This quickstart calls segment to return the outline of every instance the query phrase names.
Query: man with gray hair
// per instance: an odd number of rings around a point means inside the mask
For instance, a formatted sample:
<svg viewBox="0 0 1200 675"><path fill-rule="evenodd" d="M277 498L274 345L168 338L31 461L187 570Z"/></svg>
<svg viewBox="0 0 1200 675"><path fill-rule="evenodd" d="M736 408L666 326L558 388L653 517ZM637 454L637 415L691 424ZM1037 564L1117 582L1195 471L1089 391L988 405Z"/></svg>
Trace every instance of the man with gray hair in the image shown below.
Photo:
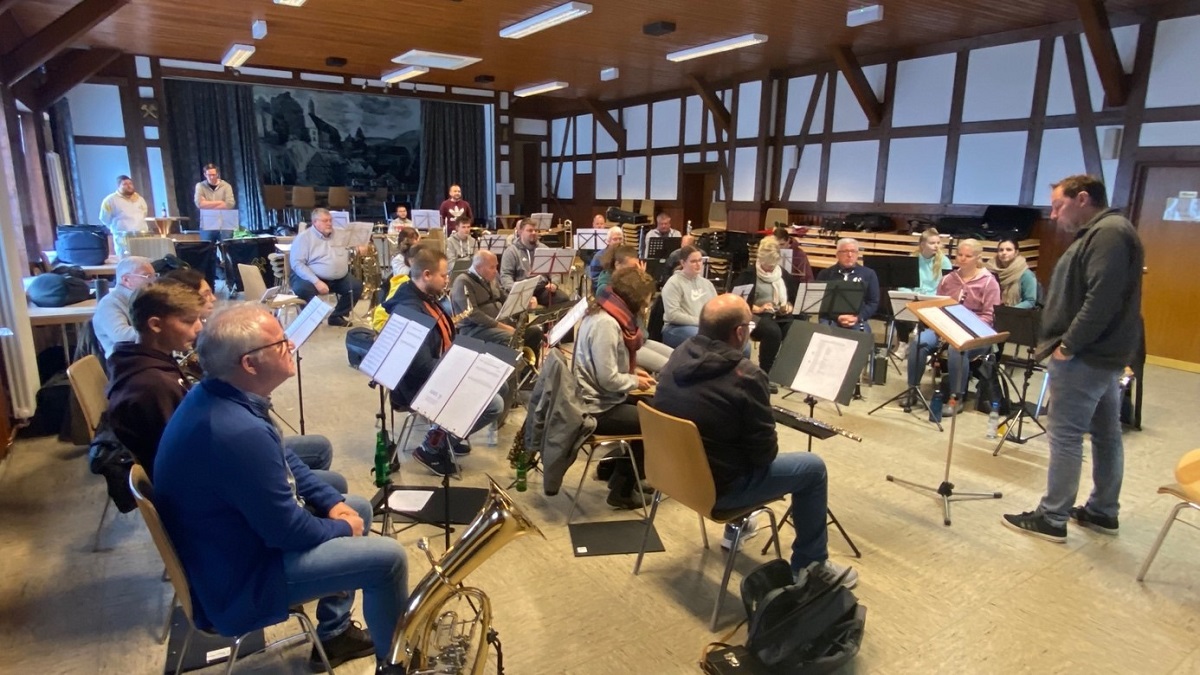
<svg viewBox="0 0 1200 675"><path fill-rule="evenodd" d="M154 465L155 503L192 587L196 627L232 636L286 619L290 606L317 600L318 635L332 666L375 653L379 666L386 664L391 640L407 597L407 560L402 546L390 537L367 537L373 512L366 498L345 496L320 480L285 445L269 417L269 395L296 372L290 343L278 321L260 305L244 303L213 314L199 338L196 349L207 377L191 389L164 431ZM350 620L355 590L362 588L364 597L363 612L370 634ZM309 665L321 666L315 647Z"/></svg>
<svg viewBox="0 0 1200 675"><path fill-rule="evenodd" d="M828 325L871 332L868 321L875 313L878 308L880 300L880 290L877 274L871 269L859 264L859 244L854 238L841 238L836 245L837 263L832 267L825 269L817 275L817 280L822 282L837 281L855 282L863 286L864 293L863 298L856 313L824 314L819 317L820 322Z"/></svg>
<svg viewBox="0 0 1200 675"><path fill-rule="evenodd" d="M97 304L92 323L96 336L102 347L106 358L111 356L117 343L138 341L138 333L132 322L130 307L134 291L157 276L149 259L141 256L129 256L120 260L115 271L115 285Z"/></svg>
<svg viewBox="0 0 1200 675"><path fill-rule="evenodd" d="M587 270L594 289L599 279L600 275L603 269L601 260L605 251L624 243L623 229L619 226L613 226L607 229L605 249L596 251L589 263ZM593 218L592 229L602 229L606 222L605 218L602 214L598 214Z"/></svg>
<svg viewBox="0 0 1200 675"><path fill-rule="evenodd" d="M291 286L294 293L307 302L319 295L335 293L339 300L328 320L330 326L350 326L348 317L353 306L361 296L364 283L349 273L349 247L335 244L333 240L334 229L331 212L324 208L315 208L311 214L311 226L295 238L290 251L291 277Z"/></svg>
<svg viewBox="0 0 1200 675"><path fill-rule="evenodd" d="M456 325L461 334L488 342L507 345L511 343L515 328L509 324L496 319L508 295L500 286L498 279L498 260L496 255L490 251L482 249L475 252L470 269L453 280L451 295L453 310L456 314L470 307L472 311ZM542 342L542 330L535 325L526 329L523 340L525 345L536 351ZM530 308L536 307L535 299Z"/></svg>

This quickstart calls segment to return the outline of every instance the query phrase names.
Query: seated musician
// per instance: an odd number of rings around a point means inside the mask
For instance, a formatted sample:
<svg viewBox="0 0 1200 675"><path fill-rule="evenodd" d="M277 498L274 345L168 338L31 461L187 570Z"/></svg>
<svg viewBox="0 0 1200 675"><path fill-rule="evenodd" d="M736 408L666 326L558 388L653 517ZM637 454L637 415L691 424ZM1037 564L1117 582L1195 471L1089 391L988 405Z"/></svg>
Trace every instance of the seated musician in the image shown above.
<svg viewBox="0 0 1200 675"><path fill-rule="evenodd" d="M918 259L919 286L915 289L901 289L905 290L913 290L923 295L935 295L944 273L953 269L948 257L942 251L940 233L932 226L921 233L919 242L914 254ZM911 333L915 326L914 321L896 321L897 345L895 353L898 358L906 358L908 352Z"/></svg>
<svg viewBox="0 0 1200 675"><path fill-rule="evenodd" d="M437 245L419 244L409 252L411 281L401 285L397 291L385 304L386 311L392 313L401 307L433 317L437 324L429 332L404 375L391 394L392 406L398 409L408 408L435 369L443 355L448 352L457 333L451 318L442 307L439 301L450 285L445 253ZM440 428L432 427L419 447L413 451L413 458L437 475L444 476L454 473L455 468L451 454L462 456L471 452L467 440L454 438ZM496 420L504 409L504 388L493 399L469 433L474 433Z"/></svg>
<svg viewBox="0 0 1200 675"><path fill-rule="evenodd" d="M500 263L501 286L506 292L510 291L515 282L523 280L530 276L534 250L548 248L540 239L536 223L531 219L525 218L518 223L514 242L503 252ZM568 301L568 297L549 277L542 275L538 283L535 296L540 306L544 307Z"/></svg>
<svg viewBox="0 0 1200 675"><path fill-rule="evenodd" d="M1000 287L995 277L981 265L981 245L976 239L964 239L958 243L955 260L959 268L943 277L937 288L937 295L947 296L955 300L974 313L989 326L993 323L994 307L1001 303ZM990 345L961 352L951 347L948 358L951 391L945 394L958 394L958 404L953 408L946 406L943 411L943 415L954 415L961 411L969 377L968 365L971 360L987 354L991 349ZM924 372L927 359L936 351L939 339L934 330L922 327L917 348L908 350L908 384L913 387L918 385ZM911 407L913 401L905 402Z"/></svg>
<svg viewBox="0 0 1200 675"><path fill-rule="evenodd" d="M203 328L201 319L206 303L202 297L181 283L164 280L144 286L136 292L130 309L138 340L118 343L109 361L110 378L106 393L109 402L108 419L117 438L130 450L152 479L155 457L163 431L192 385L173 354L188 352ZM346 479L330 469L333 453L332 444L326 437L317 435L283 437L284 444L324 481L341 491L346 489Z"/></svg>
<svg viewBox="0 0 1200 675"><path fill-rule="evenodd" d="M751 337L760 341L759 366L765 372L770 372L790 323L791 305L788 301L788 291L782 276L781 253L775 238L767 237L760 242L754 269L747 269L735 281L734 286L752 285L749 301L755 321L755 327ZM778 387L772 383L773 394Z"/></svg>
<svg viewBox="0 0 1200 675"><path fill-rule="evenodd" d="M452 307L455 313L462 312L469 306L472 310L458 324L458 329L463 335L498 344L508 345L513 342L514 325L496 320L499 313L508 295L498 284L498 259L494 253L482 249L474 252L471 269L454 280L451 293ZM529 326L524 330L523 344L538 354L542 341L543 332L539 326ZM531 304L536 306L536 300L531 299Z"/></svg>
<svg viewBox="0 0 1200 675"><path fill-rule="evenodd" d="M696 247L696 237L690 234L684 234L681 239L680 247L669 254L666 263L666 273L668 276L681 267L683 259L683 249L690 247ZM701 256L702 258L707 254L701 249Z"/></svg>
<svg viewBox="0 0 1200 675"><path fill-rule="evenodd" d="M832 267L826 269L817 275L817 280L822 282L837 281L849 281L861 284L864 288L864 296L856 314L823 315L819 317L820 322L828 325L871 332L868 321L875 313L878 308L880 300L880 289L877 275L873 270L859 264L859 246L857 241L851 238L842 238L837 241L837 263Z"/></svg>
<svg viewBox="0 0 1200 675"><path fill-rule="evenodd" d="M604 254L623 244L624 240L623 230L619 225L608 228L606 240L606 248L601 251L597 251L589 263L587 270L594 289L593 294L598 291L598 283L603 270L603 264L602 259ZM597 229L603 228L606 222L603 215L598 214L594 217L592 228Z"/></svg>
<svg viewBox="0 0 1200 675"><path fill-rule="evenodd" d="M752 313L743 298L725 293L707 302L702 310L699 333L677 348L659 378L653 406L662 412L693 421L698 428L715 482L717 499L713 511L733 509L765 503L790 493L796 535L792 545L791 568L794 575L803 568L833 581L848 569L828 559L826 523L827 503L827 475L824 461L816 454L804 452L779 453L777 432L771 407L767 375L744 356L744 346L748 343ZM858 574L852 568L843 583L850 588L857 582ZM730 546L736 532L733 526L726 526L726 547Z"/></svg>
<svg viewBox="0 0 1200 675"><path fill-rule="evenodd" d="M1001 290L1002 303L1006 306L1030 310L1036 306L1038 297L1038 286L1036 278L1023 255L1019 254L1018 244L1015 239L1006 238L997 242L997 255L986 264L986 269L996 277Z"/></svg>
<svg viewBox="0 0 1200 675"><path fill-rule="evenodd" d="M127 256L118 263L115 272L116 283L105 296L98 301L92 323L95 334L103 349L106 358L111 357L115 347L119 342L136 340L137 332L130 318L130 306L134 292L143 285L157 276L149 258L137 256Z"/></svg>
<svg viewBox="0 0 1200 675"><path fill-rule="evenodd" d="M415 228L407 227L398 232L397 251L391 262L392 273L386 293L380 296L380 301L372 312L372 328L378 333L386 323L389 315L384 305L389 298L393 297L401 285L409 280L409 266L408 257L411 250L420 240L420 234ZM381 293L385 292L381 288Z"/></svg>
<svg viewBox="0 0 1200 675"><path fill-rule="evenodd" d="M405 204L396 205L394 217L389 223L389 234L396 234L400 232L405 228L413 225L412 221L409 216L408 208Z"/></svg>
<svg viewBox="0 0 1200 675"><path fill-rule="evenodd" d="M458 216L455 220L455 229L446 240L446 252L448 265L453 267L454 263L461 259L470 259L476 248L476 243L471 234L471 230L473 222L471 218L465 214Z"/></svg>
<svg viewBox="0 0 1200 675"><path fill-rule="evenodd" d="M801 246L800 241L792 236L786 227L775 227L772 234L781 251L790 251L791 257L791 274L801 282L806 283L814 281L815 277L807 255Z"/></svg>
<svg viewBox="0 0 1200 675"><path fill-rule="evenodd" d="M598 295L601 290L607 286L616 270L626 267L630 267L645 270L645 263L638 258L636 247L622 244L615 246L611 246L597 256L601 264L601 270L594 287L594 295Z"/></svg>
<svg viewBox="0 0 1200 675"><path fill-rule="evenodd" d="M203 325L213 312L216 300L215 294L205 278L196 268L181 268L170 271L159 278L160 282L179 284L189 288L199 294L203 302L203 306L200 312L200 320Z"/></svg>
<svg viewBox="0 0 1200 675"><path fill-rule="evenodd" d="M659 212L655 217L655 227L647 231L644 237L644 252L649 250L649 240L657 238L679 238L683 235L672 227L671 216L665 212Z"/></svg>
<svg viewBox="0 0 1200 675"><path fill-rule="evenodd" d="M199 339L197 348L208 377L190 391L166 427L154 465L154 502L190 582L196 627L234 635L286 619L290 606L317 600L318 637L332 666L375 653L380 673L399 672L385 666L394 632L407 598L407 560L402 546L390 537L366 537L373 512L367 499L344 495L320 480L285 446L269 416L269 395L296 372L289 342L276 318L258 305L236 304L213 315ZM363 613L369 633L350 619L357 589L364 591ZM309 665L321 666L315 647Z"/></svg>
<svg viewBox="0 0 1200 675"><path fill-rule="evenodd" d="M290 252L291 275L290 281L293 292L307 302L319 295L335 293L339 299L327 322L332 326L350 326L349 315L353 306L361 296L364 283L349 273L349 248L335 245L332 240L334 228L330 210L316 207L311 213L312 225L295 237Z"/></svg>
<svg viewBox="0 0 1200 675"><path fill-rule="evenodd" d="M669 346L675 348L697 333L701 309L705 303L717 295L714 285L702 275L703 264L701 251L694 247L681 248L682 268L674 272L663 288L662 293L664 316L663 341Z"/></svg>
<svg viewBox="0 0 1200 675"><path fill-rule="evenodd" d="M574 370L579 376L584 407L597 420L596 435L631 435L641 433L636 404L626 398L632 390L648 390L656 381L643 369L638 367L638 352L645 340L645 334L638 325L636 317L648 306L655 289L654 280L642 270L626 268L617 271L612 278L612 283L598 293L592 307L580 324L574 350ZM622 509L636 509L645 506L633 470L628 461L616 460L608 483L610 491L606 502L611 506ZM644 473L644 448L639 440L630 443L640 473Z"/></svg>

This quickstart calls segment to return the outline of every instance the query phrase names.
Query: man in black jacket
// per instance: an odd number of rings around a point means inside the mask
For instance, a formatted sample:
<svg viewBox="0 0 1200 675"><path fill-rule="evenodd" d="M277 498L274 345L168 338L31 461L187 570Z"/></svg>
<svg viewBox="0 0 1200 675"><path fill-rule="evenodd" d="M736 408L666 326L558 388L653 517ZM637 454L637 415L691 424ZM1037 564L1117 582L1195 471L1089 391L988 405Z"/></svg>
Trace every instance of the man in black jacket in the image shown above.
<svg viewBox="0 0 1200 675"><path fill-rule="evenodd" d="M410 280L399 287L383 306L390 315L400 307L435 318L436 325L429 332L397 386L391 393L391 401L394 408L407 409L435 370L441 359L449 350L457 333L454 323L439 302L449 283L446 254L435 245L419 244L410 251ZM413 450L413 458L439 476L455 473L455 466L446 446L456 455L462 456L470 453L470 445L463 439L455 439L440 428L431 427L420 447ZM503 389L493 399L472 428L471 433L483 428L499 417L504 408Z"/></svg>
<svg viewBox="0 0 1200 675"><path fill-rule="evenodd" d="M1144 250L1132 223L1108 206L1104 184L1095 177L1077 174L1052 185L1051 217L1061 232L1074 234L1074 242L1060 257L1053 272L1041 324L1039 358L1050 356L1048 370L1052 403L1048 428L1050 451L1046 493L1035 511L1005 515L1002 522L1012 529L1060 544L1066 541L1066 522L1072 518L1080 525L1108 535L1118 533L1119 498L1123 475L1123 448L1119 416L1120 406L1119 378L1141 340L1141 281ZM1091 433L1094 489L1083 506L1073 506L1079 487L1084 433Z"/></svg>
<svg viewBox="0 0 1200 675"><path fill-rule="evenodd" d="M836 247L837 264L820 272L817 276L817 281L825 282L834 281L846 281L858 283L863 286L864 296L857 313L832 315L821 314L820 319L821 323L844 328L871 331L868 321L875 313L880 303L880 290L877 274L871 269L859 264L859 244L854 238L843 238L838 240Z"/></svg>
<svg viewBox="0 0 1200 675"><path fill-rule="evenodd" d="M497 320L498 315L508 296L498 282L498 260L495 254L487 250L478 250L473 254L471 267L453 281L451 294L452 308L456 313L465 311L468 307L472 310L458 323L457 328L464 335L497 344L511 345L515 326ZM523 338L524 345L537 352L541 346L543 332L540 327L532 326L526 329Z"/></svg>
<svg viewBox="0 0 1200 675"><path fill-rule="evenodd" d="M768 502L790 493L796 535L792 548L791 565L793 573L815 564L811 570L835 580L848 570L828 560L826 524L827 500L827 475L823 460L815 454L800 452L779 454L777 438L766 373L746 358L743 351L752 329L752 315L746 301L733 294L723 294L704 304L699 321L699 332L676 348L659 376L653 406L662 412L693 421L699 430L713 476L717 495L714 511L734 509ZM851 569L842 583L851 588L857 581L857 572ZM726 540L733 540L733 526L726 526Z"/></svg>

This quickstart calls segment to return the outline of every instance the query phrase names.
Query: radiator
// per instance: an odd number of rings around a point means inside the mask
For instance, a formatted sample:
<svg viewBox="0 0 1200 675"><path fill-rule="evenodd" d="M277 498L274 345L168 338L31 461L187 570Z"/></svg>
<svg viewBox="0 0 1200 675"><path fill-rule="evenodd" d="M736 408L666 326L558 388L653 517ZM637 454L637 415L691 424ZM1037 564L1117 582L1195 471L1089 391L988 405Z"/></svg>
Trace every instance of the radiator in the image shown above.
<svg viewBox="0 0 1200 675"><path fill-rule="evenodd" d="M32 418L36 409L36 395L40 384L36 362L36 354L22 279L23 271L28 267L23 258L23 243L20 229L13 221L9 204L0 204L0 287L0 329L0 349L3 353L8 389L11 400L13 416L20 419ZM12 182L5 162L0 161L0 186L10 194L16 194L16 187Z"/></svg>

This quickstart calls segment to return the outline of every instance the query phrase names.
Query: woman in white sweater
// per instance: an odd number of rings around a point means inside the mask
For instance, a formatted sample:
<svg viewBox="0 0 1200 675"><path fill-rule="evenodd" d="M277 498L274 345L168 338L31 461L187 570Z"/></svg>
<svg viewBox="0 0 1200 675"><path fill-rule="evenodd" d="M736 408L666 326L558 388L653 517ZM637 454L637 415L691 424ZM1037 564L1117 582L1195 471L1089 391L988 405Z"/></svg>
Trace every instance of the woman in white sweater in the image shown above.
<svg viewBox="0 0 1200 675"><path fill-rule="evenodd" d="M769 236L760 243L754 268L745 270L735 282L734 288L749 286L749 295L746 299L752 310L756 326L750 336L760 342L759 363L762 370L769 373L791 321L791 308L787 287L782 276L781 253L777 240ZM777 387L772 383L772 390Z"/></svg>
<svg viewBox="0 0 1200 675"><path fill-rule="evenodd" d="M663 342L673 348L677 347L689 338L697 334L700 314L701 310L707 301L716 297L716 290L712 283L702 276L703 254L697 247L690 246L680 249L681 268L675 272L663 287L662 296L664 315Z"/></svg>

